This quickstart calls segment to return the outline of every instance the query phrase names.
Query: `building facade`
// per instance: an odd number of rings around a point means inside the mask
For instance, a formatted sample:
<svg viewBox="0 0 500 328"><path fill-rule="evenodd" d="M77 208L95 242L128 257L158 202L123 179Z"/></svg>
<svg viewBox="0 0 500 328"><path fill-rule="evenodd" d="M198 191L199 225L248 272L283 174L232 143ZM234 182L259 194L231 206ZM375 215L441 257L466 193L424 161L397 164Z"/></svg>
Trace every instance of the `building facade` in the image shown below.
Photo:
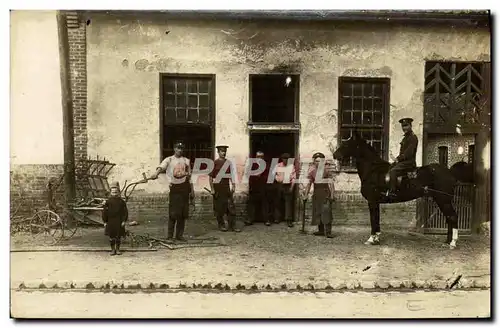
<svg viewBox="0 0 500 328"><path fill-rule="evenodd" d="M393 13L377 13L365 16L341 15L304 20L299 17L292 19L240 18L166 13L81 12L69 14L68 25L75 125L75 153L77 158L105 157L116 164L109 179L121 181L140 179L142 172L152 173L163 158L171 153L173 141L185 141L189 157L214 157L216 144L229 145L228 155L243 172L245 160L260 149L274 157L285 151L302 160L309 159L314 152L321 151L330 159L333 150L355 130L360 130L385 160L398 154L402 134L398 120L403 117L412 117L414 130L420 141L417 154L417 165L445 155L440 137L424 138L424 114L426 87L426 62L482 63L490 61L490 34L487 14L470 14L460 22L452 16L448 21L423 13L418 18L404 20ZM359 193L360 181L351 162L337 164L336 185L345 215L338 215L339 221L345 221L352 208L360 208L362 218L367 210ZM162 177L156 181L148 183L138 195L145 205L159 209L153 215L160 215L168 187L167 179ZM28 180L30 170L37 170L46 163L32 162L28 157L11 168ZM201 203L211 202L209 198L202 195L209 179L200 176L195 187ZM391 206L395 213L406 212L404 221L415 212L413 203ZM236 189L243 205L248 185L240 182ZM53 27L56 38L55 15L47 13L45 24ZM466 157L474 138L462 141ZM49 152L61 154L62 145L45 147ZM60 131L60 118L52 123L54 131ZM24 164L40 164L37 168L23 167ZM59 154L54 160L53 164L62 164ZM55 118L59 114L51 106L50 111ZM424 141L429 144L424 155Z"/></svg>

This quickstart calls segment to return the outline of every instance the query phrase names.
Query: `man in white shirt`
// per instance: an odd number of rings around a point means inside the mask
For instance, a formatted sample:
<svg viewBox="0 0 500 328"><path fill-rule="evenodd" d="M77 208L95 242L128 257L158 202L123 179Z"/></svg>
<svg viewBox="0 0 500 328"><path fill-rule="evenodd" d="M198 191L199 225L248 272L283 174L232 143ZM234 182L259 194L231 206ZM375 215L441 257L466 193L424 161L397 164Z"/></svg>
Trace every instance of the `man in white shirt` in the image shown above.
<svg viewBox="0 0 500 328"><path fill-rule="evenodd" d="M169 213L167 238L171 240L174 236L174 227L175 229L175 239L178 241L187 241L183 236L185 224L189 214L189 201L193 202L194 198L194 191L191 179L191 173L190 160L182 155L184 147L183 142L177 142L174 146L174 155L167 157L161 162L156 171L150 178L155 180L161 172L166 172L170 180L169 205Z"/></svg>

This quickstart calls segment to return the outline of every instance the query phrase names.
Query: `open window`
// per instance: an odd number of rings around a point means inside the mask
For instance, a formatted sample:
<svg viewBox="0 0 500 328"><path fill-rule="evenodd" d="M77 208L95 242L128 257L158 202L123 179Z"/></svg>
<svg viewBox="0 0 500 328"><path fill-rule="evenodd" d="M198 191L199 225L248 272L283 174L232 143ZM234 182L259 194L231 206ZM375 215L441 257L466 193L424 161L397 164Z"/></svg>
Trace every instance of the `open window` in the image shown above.
<svg viewBox="0 0 500 328"><path fill-rule="evenodd" d="M250 74L250 80L251 114L250 122L254 123L275 124L290 124L298 122L298 105L299 85L300 79L299 75L279 74Z"/></svg>

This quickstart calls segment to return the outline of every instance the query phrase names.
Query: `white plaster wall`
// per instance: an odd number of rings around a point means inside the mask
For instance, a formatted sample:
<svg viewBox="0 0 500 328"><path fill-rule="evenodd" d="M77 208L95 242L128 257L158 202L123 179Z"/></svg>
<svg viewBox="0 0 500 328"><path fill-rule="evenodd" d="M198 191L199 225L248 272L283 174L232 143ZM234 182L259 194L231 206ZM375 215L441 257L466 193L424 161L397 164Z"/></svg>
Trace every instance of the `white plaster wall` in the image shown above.
<svg viewBox="0 0 500 328"><path fill-rule="evenodd" d="M89 154L105 156L118 164L113 174L121 180L138 178L142 171L152 171L159 161L159 73L174 73L216 74L216 144L222 143L230 145L230 156L241 158L248 157L249 145L246 125L249 110L248 93L248 74L267 73L278 65L290 65L290 73L301 74L300 107L301 134L299 147L301 157L309 157L313 152L322 151L331 157L330 146L337 147L338 76L387 77L391 78L390 113L390 151L397 155L402 134L398 121L401 117L410 116L414 118L414 130L420 140L417 156L419 165L422 161L422 140L424 69L425 60L447 59L460 60L490 60L489 32L446 28L366 27L359 25L324 25L283 23L279 24L265 23L240 24L235 22L169 21L94 16L88 29L88 112ZM341 173L337 178L338 190L359 190L359 178L354 174ZM145 185L146 190L153 192L165 189L165 180Z"/></svg>
<svg viewBox="0 0 500 328"><path fill-rule="evenodd" d="M11 164L63 164L62 114L58 43L56 15L55 11L16 11L11 11L11 46L10 125Z"/></svg>

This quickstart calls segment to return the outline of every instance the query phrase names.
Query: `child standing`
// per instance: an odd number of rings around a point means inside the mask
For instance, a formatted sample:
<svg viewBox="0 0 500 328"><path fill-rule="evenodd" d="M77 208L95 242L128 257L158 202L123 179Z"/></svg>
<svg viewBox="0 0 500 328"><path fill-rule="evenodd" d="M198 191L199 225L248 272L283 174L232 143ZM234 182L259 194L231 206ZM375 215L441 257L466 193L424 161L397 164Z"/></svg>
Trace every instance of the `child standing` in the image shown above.
<svg viewBox="0 0 500 328"><path fill-rule="evenodd" d="M120 249L121 239L125 234L125 223L128 218L128 210L125 201L120 196L120 188L118 182L115 182L111 185L110 196L105 203L102 214L102 218L105 228L105 235L109 237L111 249L111 255L121 255Z"/></svg>

